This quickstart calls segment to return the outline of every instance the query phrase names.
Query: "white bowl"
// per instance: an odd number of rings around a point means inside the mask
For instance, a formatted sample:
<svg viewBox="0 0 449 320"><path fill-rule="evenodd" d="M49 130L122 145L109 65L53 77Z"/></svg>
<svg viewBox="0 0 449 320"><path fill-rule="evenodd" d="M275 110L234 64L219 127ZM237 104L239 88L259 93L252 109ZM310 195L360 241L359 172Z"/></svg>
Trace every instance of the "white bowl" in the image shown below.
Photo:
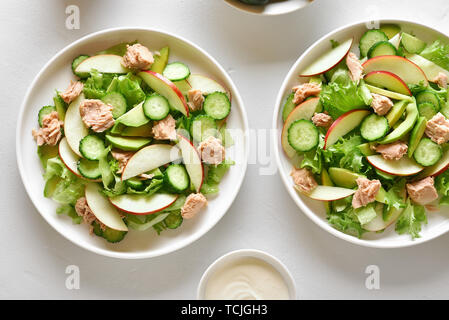
<svg viewBox="0 0 449 320"><path fill-rule="evenodd" d="M300 71L311 63L330 48L330 40L340 41L354 36L356 44L367 29L367 22L361 22L340 28L326 35L314 43L295 63L288 73L282 85L277 98L274 112L273 123L274 132L273 141L275 141L275 156L282 180L286 187L288 192L300 209L313 221L323 229L341 239L363 246L381 248L394 248L411 246L426 242L443 234L449 230L449 220L448 216L449 210L443 208L440 212L428 212L428 225L424 226L419 239L412 240L409 235L398 235L394 229L394 225L389 227L385 232L380 234L372 233L365 234L362 239L345 234L335 229L327 223L325 209L322 203L310 199L303 195L299 195L295 190L290 174L292 166L288 158L284 153L280 141L280 131L282 127L282 109L284 102L292 87L307 80L298 77ZM414 34L425 41L430 42L440 38L449 42L449 38L444 34L424 25L400 20L382 20L381 23L390 23L399 24L404 31Z"/></svg>
<svg viewBox="0 0 449 320"><path fill-rule="evenodd" d="M39 108L44 105L53 104L52 99L55 88L63 90L67 87L70 80L74 78L71 69L72 59L80 54L91 54L120 42L138 40L153 51L167 45L171 47L171 61L181 60L188 63L193 73L200 73L216 79L230 89L233 99L233 108L228 121L228 128L246 131L248 127L247 117L241 97L231 79L217 61L202 49L187 40L165 32L141 28L118 28L101 31L84 37L68 46L55 55L42 69L34 80L25 96L18 120L16 142L18 167L27 192L33 203L47 222L63 236L83 248L102 255L119 258L134 259L154 257L169 253L184 247L198 239L211 229L224 215L237 195L246 171L248 152L248 135L235 135L236 145L227 151L234 156L235 163L220 185L220 194L209 201L209 207L195 219L185 221L181 227L175 230L165 230L159 237L153 229L141 232L131 230L123 241L117 244L109 244L103 239L90 235L85 224L73 225L70 218L56 215L55 211L58 205L50 199L43 197L44 181L42 177L43 170L36 153L36 144L31 135L31 130L37 126L37 116Z"/></svg>
<svg viewBox="0 0 449 320"><path fill-rule="evenodd" d="M240 259L250 257L259 259L265 261L277 270L281 275L288 288L290 300L295 300L297 295L295 282L291 274L285 265L279 260L273 256L263 251L251 249L242 249L230 252L222 256L212 263L207 269L200 280L197 291L197 300L204 300L206 286L209 279L217 269L225 265Z"/></svg>
<svg viewBox="0 0 449 320"><path fill-rule="evenodd" d="M226 0L224 1L233 7L245 12L253 14L266 15L266 16L275 15L280 15L296 11L303 8L313 2L313 0L281 0L273 1L265 5L251 5L245 4L237 0Z"/></svg>

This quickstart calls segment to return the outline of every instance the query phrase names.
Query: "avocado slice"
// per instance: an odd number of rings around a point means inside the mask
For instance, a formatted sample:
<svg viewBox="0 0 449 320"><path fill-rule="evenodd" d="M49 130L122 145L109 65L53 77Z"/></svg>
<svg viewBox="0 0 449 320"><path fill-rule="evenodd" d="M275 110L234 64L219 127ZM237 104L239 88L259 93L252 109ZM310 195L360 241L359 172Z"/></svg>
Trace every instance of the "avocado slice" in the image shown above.
<svg viewBox="0 0 449 320"><path fill-rule="evenodd" d="M406 109L406 108L409 103L409 101L403 100L398 102L392 107L392 108L386 117L390 126L390 128L394 126L399 120L403 114Z"/></svg>
<svg viewBox="0 0 449 320"><path fill-rule="evenodd" d="M326 169L323 168L323 169L321 173L321 182L323 186L334 186L334 185ZM326 210L326 212L328 215L331 211L331 203L327 202L324 202Z"/></svg>
<svg viewBox="0 0 449 320"><path fill-rule="evenodd" d="M116 124L122 124L126 126L133 127L139 127L146 124L150 121L145 115L143 111L143 102L142 102L121 116L116 120Z"/></svg>
<svg viewBox="0 0 449 320"><path fill-rule="evenodd" d="M410 136L408 151L408 157L411 158L418 145L422 138L425 132L427 121L425 117L419 117L416 124L413 129Z"/></svg>
<svg viewBox="0 0 449 320"><path fill-rule="evenodd" d="M413 128L418 118L418 111L416 101L408 104L406 108L407 115L405 120L394 130L382 140L378 143L383 144L389 144L401 139L407 135Z"/></svg>
<svg viewBox="0 0 449 320"><path fill-rule="evenodd" d="M152 126L149 124L145 124L145 125L137 127L127 127L122 130L120 134L120 135L130 137L151 137L152 135Z"/></svg>
<svg viewBox="0 0 449 320"><path fill-rule="evenodd" d="M154 58L154 62L151 67L150 70L154 72L156 72L162 74L162 73L166 66L169 58L169 47L165 47L159 50L160 55L155 55Z"/></svg>
<svg viewBox="0 0 449 320"><path fill-rule="evenodd" d="M125 151L136 151L140 149L151 142L151 138L129 137L120 137L108 135L106 135L106 140L110 143L115 147Z"/></svg>
<svg viewBox="0 0 449 320"><path fill-rule="evenodd" d="M364 156L369 156L377 154L371 149L372 144L370 143L365 143L363 144L362 144L357 147Z"/></svg>

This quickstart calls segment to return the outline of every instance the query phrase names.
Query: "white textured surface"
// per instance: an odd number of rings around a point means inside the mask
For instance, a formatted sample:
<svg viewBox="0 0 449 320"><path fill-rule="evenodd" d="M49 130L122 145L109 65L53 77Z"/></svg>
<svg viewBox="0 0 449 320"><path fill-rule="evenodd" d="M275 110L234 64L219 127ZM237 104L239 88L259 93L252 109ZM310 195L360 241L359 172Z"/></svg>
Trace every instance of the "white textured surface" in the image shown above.
<svg viewBox="0 0 449 320"><path fill-rule="evenodd" d="M259 176L260 165L250 164L240 195L222 221L202 239L181 251L160 258L138 261L123 261L97 256L75 246L55 232L38 214L26 195L17 171L14 148L17 113L25 91L40 68L61 48L86 34L109 27L126 26L154 27L181 35L198 44L214 56L230 73L245 100L251 128L270 128L272 121L272 108L282 80L297 57L320 36L344 24L374 17L408 19L424 23L449 34L449 3L444 0L415 1L389 0L320 0L301 11L281 17L261 17L245 14L231 8L220 0L146 0L129 2L119 1L73 1L50 0L33 1L3 0L0 5L0 41L2 48L0 55L3 136L0 145L4 176L0 183L1 205L0 242L0 298L123 298L174 299L194 298L198 282L203 272L216 258L229 251L241 248L261 249L273 254L285 263L295 277L299 298L384 298L448 298L449 270L448 235L420 246L397 250L380 250L358 247L328 235L302 214L285 191L279 176ZM65 29L65 6L78 3L81 10L81 29L73 31ZM370 291L365 288L365 267L372 264L379 265L381 272L381 290ZM65 267L70 264L79 265L81 272L81 290L65 289Z"/></svg>

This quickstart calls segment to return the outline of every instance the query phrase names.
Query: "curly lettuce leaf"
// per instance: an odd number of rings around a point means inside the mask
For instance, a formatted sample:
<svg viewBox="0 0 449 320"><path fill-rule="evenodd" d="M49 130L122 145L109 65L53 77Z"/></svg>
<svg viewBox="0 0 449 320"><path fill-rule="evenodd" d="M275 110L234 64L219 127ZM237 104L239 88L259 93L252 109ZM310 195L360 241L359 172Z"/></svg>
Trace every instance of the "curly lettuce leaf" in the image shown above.
<svg viewBox="0 0 449 320"><path fill-rule="evenodd" d="M425 209L423 206L411 204L410 200L407 201L407 206L397 221L395 229L398 234L410 234L413 239L420 238L420 234L422 227L422 223L427 224L427 219Z"/></svg>
<svg viewBox="0 0 449 320"><path fill-rule="evenodd" d="M449 44L442 43L440 40L437 40L427 47L419 54L423 57L433 62L443 68L447 70L449 70Z"/></svg>
<svg viewBox="0 0 449 320"><path fill-rule="evenodd" d="M89 78L85 81L83 91L87 99L100 99L104 97L108 88L112 81L116 76L115 74L100 73L96 70L92 70Z"/></svg>
<svg viewBox="0 0 449 320"><path fill-rule="evenodd" d="M153 194L160 190L163 186L163 179L155 179L153 178L150 183L144 190L140 191L135 190L129 187L127 189L126 193L131 194L137 194L148 195L148 196Z"/></svg>
<svg viewBox="0 0 449 320"><path fill-rule="evenodd" d="M440 204L445 205L449 205L449 171L447 171L442 174L436 177L435 182L435 189L436 187L438 193L441 197L440 202Z"/></svg>
<svg viewBox="0 0 449 320"><path fill-rule="evenodd" d="M118 79L118 88L120 92L125 98L127 102L128 106L133 106L140 103L144 100L146 96L143 90L140 85L142 81L141 79L131 73L130 73L125 76L120 76Z"/></svg>
<svg viewBox="0 0 449 320"><path fill-rule="evenodd" d="M354 210L354 214L356 215L359 222L362 226L370 222L377 217L377 213L375 209L375 205L376 204L372 203L364 207L360 208Z"/></svg>
<svg viewBox="0 0 449 320"><path fill-rule="evenodd" d="M351 134L342 138L335 144L329 147L326 151L324 158L327 164L331 166L335 166L347 169L360 174L365 174L371 169L364 161L364 157L360 150L359 150L358 146L363 143L363 139L359 134L355 133L356 134Z"/></svg>
<svg viewBox="0 0 449 320"><path fill-rule="evenodd" d="M74 207L73 206L68 204L64 204L57 208L56 213L59 215L65 215L69 216L74 224L80 224L82 221L82 217L77 214Z"/></svg>
<svg viewBox="0 0 449 320"><path fill-rule="evenodd" d="M366 231L364 230L357 217L354 213L354 209L351 207L346 210L339 213L332 213L328 215L328 222L336 229L345 233L357 236L357 237L361 238Z"/></svg>
<svg viewBox="0 0 449 320"><path fill-rule="evenodd" d="M206 194L215 194L219 192L218 186L224 176L230 168L235 162L231 160L225 160L224 162L216 166L209 166L206 177L201 189L201 193Z"/></svg>

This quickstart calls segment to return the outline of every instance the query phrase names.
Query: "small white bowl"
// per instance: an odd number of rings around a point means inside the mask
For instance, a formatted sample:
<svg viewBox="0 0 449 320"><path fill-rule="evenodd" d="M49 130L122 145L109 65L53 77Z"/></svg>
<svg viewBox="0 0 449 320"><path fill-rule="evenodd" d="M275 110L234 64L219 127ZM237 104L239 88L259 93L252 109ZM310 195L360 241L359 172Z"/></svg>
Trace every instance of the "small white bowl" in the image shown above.
<svg viewBox="0 0 449 320"><path fill-rule="evenodd" d="M290 300L295 300L297 295L295 282L291 274L285 265L279 260L273 256L263 251L252 249L242 249L230 252L220 257L210 265L204 273L199 283L197 291L197 300L204 300L205 292L208 280L218 268L243 258L257 258L269 264L279 272L287 286L289 292Z"/></svg>
<svg viewBox="0 0 449 320"><path fill-rule="evenodd" d="M435 238L449 231L449 209L442 207L441 211L428 213L428 225L423 226L420 239L411 240L410 235L398 235L392 225L382 233L366 233L362 239L343 233L335 229L327 222L325 209L322 203L312 200L304 195L300 195L295 191L293 182L290 176L292 165L282 148L280 141L280 134L283 125L282 114L282 108L286 98L292 87L307 80L298 76L301 71L330 48L330 40L341 41L353 36L356 44L367 29L369 22L360 22L342 27L326 35L314 43L293 65L283 82L276 100L273 121L273 136L275 156L282 180L288 192L300 209L314 222L324 230L339 238L361 246L380 248L393 248L406 247L420 244ZM380 23L400 25L403 31L414 34L425 41L429 42L439 39L449 42L448 36L432 28L416 23L400 20L380 20Z"/></svg>
<svg viewBox="0 0 449 320"><path fill-rule="evenodd" d="M313 2L315 0L279 0L271 2L265 5L249 5L241 2L237 0L225 0L225 2L231 6L247 13L259 15L269 16L286 14L292 12L296 11L305 7Z"/></svg>
<svg viewBox="0 0 449 320"><path fill-rule="evenodd" d="M220 194L209 201L209 206L197 218L185 221L181 227L175 230L165 230L159 237L153 229L142 232L131 230L122 242L115 244L107 243L104 239L90 235L86 224L73 225L69 217L56 215L57 203L43 196L44 181L42 176L43 170L36 152L36 144L31 135L31 130L37 126L37 114L41 106L51 104L55 88L63 91L74 77L71 71L71 61L80 54L92 54L117 43L137 40L152 50L156 50L168 45L171 50L170 60L187 62L193 73L204 74L224 84L232 92L232 111L228 120L228 128L244 133L248 131L248 121L242 100L231 78L215 59L198 46L187 40L165 32L142 28L116 28L93 33L69 45L55 55L42 69L34 80L25 96L18 119L16 138L16 147L18 167L26 190L34 205L48 223L63 236L79 246L95 253L111 257L127 259L139 259L160 256L182 248L197 240L211 229L225 214L237 195L246 172L249 139L247 134L234 134L235 145L227 150L236 163L229 171L220 184Z"/></svg>

